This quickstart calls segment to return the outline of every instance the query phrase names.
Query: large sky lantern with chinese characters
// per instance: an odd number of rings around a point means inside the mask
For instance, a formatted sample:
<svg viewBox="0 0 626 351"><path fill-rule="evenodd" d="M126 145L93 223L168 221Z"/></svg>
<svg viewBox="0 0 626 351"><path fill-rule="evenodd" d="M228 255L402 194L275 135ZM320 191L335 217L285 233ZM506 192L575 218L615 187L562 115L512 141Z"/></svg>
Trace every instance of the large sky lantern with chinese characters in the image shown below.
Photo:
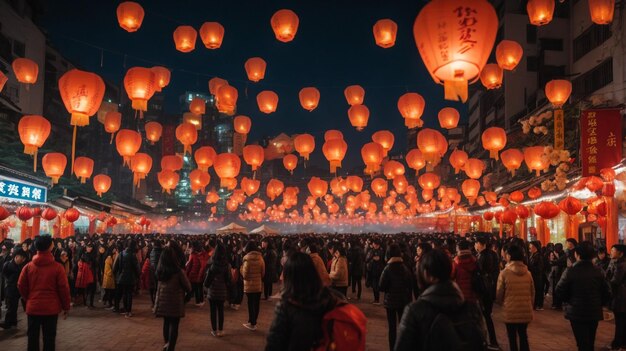
<svg viewBox="0 0 626 351"><path fill-rule="evenodd" d="M413 29L416 44L423 61L435 82L444 85L445 98L449 100L460 100L464 102L468 99L468 84L478 80L482 69L490 56L496 37L498 26L498 17L492 5L487 0L475 0L470 2L461 0L433 0L425 5L417 16Z"/></svg>

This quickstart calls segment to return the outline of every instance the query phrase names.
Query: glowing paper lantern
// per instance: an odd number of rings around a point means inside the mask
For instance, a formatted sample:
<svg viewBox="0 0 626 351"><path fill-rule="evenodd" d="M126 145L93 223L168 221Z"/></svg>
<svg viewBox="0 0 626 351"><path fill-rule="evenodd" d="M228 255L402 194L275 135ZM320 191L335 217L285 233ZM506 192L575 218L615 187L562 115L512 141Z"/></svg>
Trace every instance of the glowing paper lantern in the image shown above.
<svg viewBox="0 0 626 351"><path fill-rule="evenodd" d="M510 200L514 202L519 203L522 201L523 201L524 197L523 193L521 191L517 190L518 191L514 191L510 194L509 199Z"/></svg>
<svg viewBox="0 0 626 351"><path fill-rule="evenodd" d="M246 61L244 66L249 80L254 82L258 82L264 78L266 69L266 62L262 58L258 57L252 57Z"/></svg>
<svg viewBox="0 0 626 351"><path fill-rule="evenodd" d="M214 167L215 171L220 179L220 186L225 187L231 190L235 188L237 183L236 178L239 173L241 165L241 161L239 157L235 154L231 153L222 153L217 155L214 163Z"/></svg>
<svg viewBox="0 0 626 351"><path fill-rule="evenodd" d="M182 169L183 165L183 159L181 156L177 155L167 155L162 157L161 162L161 169L164 170L178 171L178 170Z"/></svg>
<svg viewBox="0 0 626 351"><path fill-rule="evenodd" d="M3 88L8 80L8 77L2 72L0 72L0 93L3 89Z"/></svg>
<svg viewBox="0 0 626 351"><path fill-rule="evenodd" d="M93 187L99 197L100 197L110 189L111 185L111 178L107 175L103 174L99 174L93 177Z"/></svg>
<svg viewBox="0 0 626 351"><path fill-rule="evenodd" d="M320 98L320 93L318 89L314 87L306 87L301 89L299 93L299 98L301 106L306 110L312 111L318 106Z"/></svg>
<svg viewBox="0 0 626 351"><path fill-rule="evenodd" d="M41 218L47 221L50 221L55 219L56 217L57 219L58 213L53 208L47 207L41 214Z"/></svg>
<svg viewBox="0 0 626 351"><path fill-rule="evenodd" d="M67 111L71 114L70 126L85 126L89 124L89 116L96 114L101 105L105 90L105 85L103 80L96 74L89 72L72 69L64 74L58 81L59 91Z"/></svg>
<svg viewBox="0 0 626 351"><path fill-rule="evenodd" d="M433 190L440 186L440 180L439 176L433 173L425 173L418 178L418 183L422 189L427 190Z"/></svg>
<svg viewBox="0 0 626 351"><path fill-rule="evenodd" d="M392 132L385 130L380 131L376 132L372 135L372 140L382 146L383 150L383 157L386 157L388 153L392 148L394 144L395 138Z"/></svg>
<svg viewBox="0 0 626 351"><path fill-rule="evenodd" d="M158 86L156 81L156 77L151 69L142 67L133 67L128 70L124 78L124 86L127 94L132 103L132 109L140 111L140 118L143 118L143 112L147 110L147 102L154 94Z"/></svg>
<svg viewBox="0 0 626 351"><path fill-rule="evenodd" d="M315 140L313 136L309 134L300 134L294 138L294 147L301 157L302 157L306 160L309 160L309 155L314 151L315 147Z"/></svg>
<svg viewBox="0 0 626 351"><path fill-rule="evenodd" d="M179 176L176 172L167 169L163 169L162 171L157 174L158 181L162 188L165 193L170 194L172 189L173 190L176 188L179 182Z"/></svg>
<svg viewBox="0 0 626 351"><path fill-rule="evenodd" d="M260 111L267 114L275 112L277 108L279 98L275 92L266 90L261 92L257 96L257 102Z"/></svg>
<svg viewBox="0 0 626 351"><path fill-rule="evenodd" d="M141 5L135 2L130 1L126 1L119 4L117 8L117 16L118 22L120 27L128 32L136 32L141 26L145 14L143 9Z"/></svg>
<svg viewBox="0 0 626 351"><path fill-rule="evenodd" d="M231 86L226 84L219 87L216 97L217 101L216 105L219 112L225 113L231 115L235 112L238 95L237 89Z"/></svg>
<svg viewBox="0 0 626 351"><path fill-rule="evenodd" d="M359 85L352 85L347 87L344 91L344 95L349 105L353 106L362 104L364 100L365 90Z"/></svg>
<svg viewBox="0 0 626 351"><path fill-rule="evenodd" d="M433 129L425 128L418 132L417 137L417 145L427 163L433 166L437 165L440 161L441 157L444 155L448 148L448 144L446 138L438 131Z"/></svg>
<svg viewBox="0 0 626 351"><path fill-rule="evenodd" d="M405 124L408 128L412 128L419 127L424 123L421 121L421 117L423 114L425 106L425 101L422 96L416 93L406 93L399 98L397 105L399 111L402 116L405 120Z"/></svg>
<svg viewBox="0 0 626 351"><path fill-rule="evenodd" d="M524 160L530 172L536 171L536 175L539 176L541 171L547 169L550 163L543 157L544 153L544 146L534 146L532 147L528 147L523 150L524 156Z"/></svg>
<svg viewBox="0 0 626 351"><path fill-rule="evenodd" d="M209 191L211 192L207 193L206 200L207 203L211 203L213 204L218 202L220 198L216 191Z"/></svg>
<svg viewBox="0 0 626 351"><path fill-rule="evenodd" d="M260 181L258 180L250 179L246 177L243 177L241 181L241 189L244 190L244 191L247 196L251 196L255 194L258 191L260 187Z"/></svg>
<svg viewBox="0 0 626 351"><path fill-rule="evenodd" d="M483 132L481 137L483 148L490 152L490 157L496 160L500 159L498 158L498 152L503 149L506 145L507 139L506 131L502 128L498 127L490 127Z"/></svg>
<svg viewBox="0 0 626 351"><path fill-rule="evenodd" d="M346 179L347 188L356 193L360 193L362 191L363 183L363 179L358 176L348 176Z"/></svg>
<svg viewBox="0 0 626 351"><path fill-rule="evenodd" d="M588 3L592 21L597 24L602 25L610 24L613 21L615 5L615 0L588 0Z"/></svg>
<svg viewBox="0 0 626 351"><path fill-rule="evenodd" d="M297 166L298 160L297 156L292 154L288 154L283 157L283 164L285 168L286 169L292 174L294 173L293 172Z"/></svg>
<svg viewBox="0 0 626 351"><path fill-rule="evenodd" d="M146 139L153 145L160 140L162 133L162 126L159 122L153 121L151 121L146 123L144 127L146 135Z"/></svg>
<svg viewBox="0 0 626 351"><path fill-rule="evenodd" d="M500 68L507 70L513 70L518 64L521 60L523 56L523 49L520 44L515 41L509 40L503 40L496 46L496 60Z"/></svg>
<svg viewBox="0 0 626 351"><path fill-rule="evenodd" d="M252 169L252 171L256 171L262 164L264 160L264 150L262 146L256 145L248 145L243 148L243 156L244 160Z"/></svg>
<svg viewBox="0 0 626 351"><path fill-rule="evenodd" d="M315 199L319 199L320 198L326 194L328 190L328 183L325 181L317 177L311 177L311 178L307 185L308 189L311 194Z"/></svg>
<svg viewBox="0 0 626 351"><path fill-rule="evenodd" d="M324 135L324 140L327 141L335 139L338 139L343 140L343 134L341 131L337 130L327 130Z"/></svg>
<svg viewBox="0 0 626 351"><path fill-rule="evenodd" d="M238 115L240 116L236 116L233 120L233 123L235 132L246 135L248 134L251 128L251 120L249 117L242 115Z"/></svg>
<svg viewBox="0 0 626 351"><path fill-rule="evenodd" d="M197 149L194 154L194 159L199 169L203 171L207 171L214 163L215 158L217 157L217 153L212 147L208 146L204 146Z"/></svg>
<svg viewBox="0 0 626 351"><path fill-rule="evenodd" d="M452 129L457 127L460 117L459 111L451 107L447 107L440 110L438 114L438 119L441 127L445 129Z"/></svg>
<svg viewBox="0 0 626 351"><path fill-rule="evenodd" d="M54 152L45 154L42 159L42 164L45 174L52 179L53 184L57 184L59 179L63 174L67 164L67 159L65 155L61 153L56 153Z"/></svg>
<svg viewBox="0 0 626 351"><path fill-rule="evenodd" d="M370 113L368 108L364 105L354 105L349 108L348 113L349 118L351 125L357 129L357 131L362 131L367 125L369 118Z"/></svg>
<svg viewBox="0 0 626 351"><path fill-rule="evenodd" d="M511 209L506 209L502 214L502 223L510 225L514 225L518 217L516 211Z"/></svg>
<svg viewBox="0 0 626 351"><path fill-rule="evenodd" d="M435 82L444 85L445 99L466 101L468 95L467 84L478 79L480 72L488 59L493 47L498 27L498 17L492 5L485 0L479 0L469 3L462 0L437 0L427 3L421 10L415 22L413 29L415 40L422 59ZM444 22L450 25L439 25Z"/></svg>
<svg viewBox="0 0 626 351"><path fill-rule="evenodd" d="M539 198L542 194L541 189L540 189L537 187L532 187L532 188L528 190L527 194L529 198L534 200L535 199Z"/></svg>
<svg viewBox="0 0 626 351"><path fill-rule="evenodd" d="M393 179L397 176L404 175L405 171L404 165L403 164L399 162L394 160L389 160L391 161L386 162L383 168L383 172L386 178L389 179Z"/></svg>
<svg viewBox="0 0 626 351"><path fill-rule="evenodd" d="M189 108L190 112L196 115L204 115L206 111L206 101L202 98L198 97L194 97L196 98L193 98L189 105Z"/></svg>
<svg viewBox="0 0 626 351"><path fill-rule="evenodd" d="M449 161L451 165L455 170L455 174L458 174L460 170L464 167L468 159L468 156L466 152L462 150L454 149L456 150L453 150L449 157Z"/></svg>
<svg viewBox="0 0 626 351"><path fill-rule="evenodd" d="M38 76L38 67L37 63L32 60L24 58L16 58L12 63L12 68L18 82L25 84L35 84L37 80Z"/></svg>
<svg viewBox="0 0 626 351"><path fill-rule="evenodd" d="M548 99L552 104L554 108L559 108L563 106L568 100L572 90L572 83L566 80L558 80L552 80L547 83L545 89L545 94Z"/></svg>
<svg viewBox="0 0 626 351"><path fill-rule="evenodd" d="M380 166L384 157L384 152L383 148L379 143L371 142L367 143L362 147L361 152L362 159L366 166L364 173L372 175L376 172L380 170Z"/></svg>
<svg viewBox="0 0 626 351"><path fill-rule="evenodd" d="M466 179L462 184L462 189L463 193L468 200L470 205L474 204L479 193L480 187L480 182L474 179Z"/></svg>
<svg viewBox="0 0 626 351"><path fill-rule="evenodd" d="M195 47L197 37L197 33L194 27L182 25L177 27L173 34L173 38L175 43L176 49L181 52L186 53L193 51Z"/></svg>
<svg viewBox="0 0 626 351"><path fill-rule="evenodd" d="M16 216L22 221L24 221L24 222L29 220L34 216L33 209L23 206L22 207L18 207L15 212Z"/></svg>
<svg viewBox="0 0 626 351"><path fill-rule="evenodd" d="M218 92L218 91L221 86L228 85L228 81L225 80L218 77L214 77L209 80L208 84L210 93L215 96L217 96Z"/></svg>
<svg viewBox="0 0 626 351"><path fill-rule="evenodd" d="M495 63L485 64L480 74L480 80L484 87L490 90L493 89L497 89L501 87L503 79L503 69Z"/></svg>
<svg viewBox="0 0 626 351"><path fill-rule="evenodd" d="M483 170L484 172L485 167L484 163L481 159L471 158L466 161L464 166L464 170L467 176L472 179L479 179L482 175Z"/></svg>
<svg viewBox="0 0 626 351"><path fill-rule="evenodd" d="M165 88L170 83L171 75L170 71L166 68L161 66L155 66L151 68L151 70L155 76L156 86L155 91L157 92L161 92L163 88Z"/></svg>
<svg viewBox="0 0 626 351"><path fill-rule="evenodd" d="M76 177L80 179L81 183L85 183L86 179L90 178L93 172L94 164L94 160L88 157L77 157L74 162L74 173Z"/></svg>
<svg viewBox="0 0 626 351"><path fill-rule="evenodd" d="M341 163L344 158L347 151L348 144L342 139L332 139L325 142L322 148L323 153L326 158L330 164L330 173L336 173L337 167L341 167Z"/></svg>
<svg viewBox="0 0 626 351"><path fill-rule="evenodd" d="M522 163L524 160L524 154L520 150L516 149L508 149L499 154L503 164L511 174L513 176L515 176L515 171L520 168Z"/></svg>
<svg viewBox="0 0 626 351"><path fill-rule="evenodd" d="M37 165L37 159L38 149L43 146L49 135L51 130L51 125L49 121L42 116L36 115L26 115L21 118L18 124L18 131L21 141L24 145L24 152L25 154L34 156L34 170L36 173Z"/></svg>
<svg viewBox="0 0 626 351"><path fill-rule="evenodd" d="M274 14L271 18L271 26L275 34L277 40L283 42L289 42L293 40L297 32L299 23L299 19L297 15L292 11L287 9L281 9Z"/></svg>
<svg viewBox="0 0 626 351"><path fill-rule="evenodd" d="M527 5L527 10L529 18L531 24L538 26L544 25L549 23L552 21L554 10L555 4L555 0L528 0Z"/></svg>
<svg viewBox="0 0 626 351"><path fill-rule="evenodd" d="M405 158L406 162L408 166L416 171L416 174L423 168L427 165L424 158L420 150L418 149L411 149L407 154Z"/></svg>
<svg viewBox="0 0 626 351"><path fill-rule="evenodd" d="M551 219L555 217L559 214L561 210L558 206L551 202L543 201L545 202L541 202L534 207L534 212L539 216L544 219Z"/></svg>
<svg viewBox="0 0 626 351"><path fill-rule="evenodd" d="M561 210L570 216L576 215L577 214L582 210L583 206L582 202L574 197L568 196L564 199L560 201L558 205Z"/></svg>
<svg viewBox="0 0 626 351"><path fill-rule="evenodd" d="M104 121L103 125L104 123L105 130L106 132L111 134L111 139L110 143L112 143L115 133L120 129L122 116L119 112L110 111L105 114Z"/></svg>
<svg viewBox="0 0 626 351"><path fill-rule="evenodd" d="M116 148L119 154L123 157L124 161L124 165L128 165L131 159L139 150L141 146L142 140L141 135L137 132L133 130L125 129L121 129L117 134L115 139L116 143Z"/></svg>
<svg viewBox="0 0 626 351"><path fill-rule="evenodd" d="M199 32L202 41L206 48L211 49L216 49L220 48L222 43L225 32L224 27L220 23L216 22L205 22L200 28Z"/></svg>
<svg viewBox="0 0 626 351"><path fill-rule="evenodd" d="M273 201L279 196L283 193L284 187L284 183L279 180L275 179L271 179L268 183L266 189L266 193L272 202Z"/></svg>
<svg viewBox="0 0 626 351"><path fill-rule="evenodd" d="M190 172L189 177L190 187L193 193L200 193L204 194L206 186L210 183L210 176L208 172L199 169L195 169Z"/></svg>
<svg viewBox="0 0 626 351"><path fill-rule="evenodd" d="M394 46L396 38L397 32L397 24L393 21L389 19L381 19L376 22L373 27L373 34L377 45L383 48L389 48Z"/></svg>
<svg viewBox="0 0 626 351"><path fill-rule="evenodd" d="M150 171L152 167L152 158L148 154L144 153L137 153L131 158L130 167L133 173L133 183L137 186L139 186L141 180L145 178Z"/></svg>
<svg viewBox="0 0 626 351"><path fill-rule="evenodd" d="M198 136L197 129L193 124L189 123L181 123L176 129L176 138L183 144L184 148L184 153L191 153L192 149L191 146L196 143Z"/></svg>

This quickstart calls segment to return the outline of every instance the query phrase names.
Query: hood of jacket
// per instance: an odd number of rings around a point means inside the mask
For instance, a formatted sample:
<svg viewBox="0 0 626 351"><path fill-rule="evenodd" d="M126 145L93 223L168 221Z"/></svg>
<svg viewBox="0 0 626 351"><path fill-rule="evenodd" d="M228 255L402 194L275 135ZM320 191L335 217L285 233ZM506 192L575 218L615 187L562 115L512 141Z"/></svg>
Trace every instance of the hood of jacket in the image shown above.
<svg viewBox="0 0 626 351"><path fill-rule="evenodd" d="M511 261L506 265L505 269L512 271L515 274L520 276L523 275L527 274L528 270L528 268L523 262L519 261Z"/></svg>
<svg viewBox="0 0 626 351"><path fill-rule="evenodd" d="M53 256L50 252L46 251L45 252L39 251L34 257L32 261L34 265L39 266L46 266L54 264L57 261L55 261Z"/></svg>
<svg viewBox="0 0 626 351"><path fill-rule="evenodd" d="M259 261L262 259L262 255L261 252L257 251L251 251L244 256L244 261Z"/></svg>
<svg viewBox="0 0 626 351"><path fill-rule="evenodd" d="M395 263L403 263L403 258L401 257L391 257L387 262L388 264Z"/></svg>
<svg viewBox="0 0 626 351"><path fill-rule="evenodd" d="M435 306L439 310L445 312L449 312L457 310L465 301L462 293L457 284L450 280L437 283L426 288L420 296L418 300L423 300Z"/></svg>

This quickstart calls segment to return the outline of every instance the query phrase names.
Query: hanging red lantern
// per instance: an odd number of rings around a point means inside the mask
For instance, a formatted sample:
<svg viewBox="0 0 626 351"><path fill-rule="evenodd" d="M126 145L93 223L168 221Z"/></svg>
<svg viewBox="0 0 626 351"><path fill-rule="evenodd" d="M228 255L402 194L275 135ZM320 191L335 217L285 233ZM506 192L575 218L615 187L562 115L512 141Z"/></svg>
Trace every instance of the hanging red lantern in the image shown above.
<svg viewBox="0 0 626 351"><path fill-rule="evenodd" d="M207 49L216 49L220 48L222 43L225 32L224 27L220 23L216 22L204 22L199 31L201 39L203 43Z"/></svg>
<svg viewBox="0 0 626 351"><path fill-rule="evenodd" d="M589 176L591 177L588 177L586 182L585 184L586 188L590 190L592 192L596 192L602 189L604 182L599 177L593 176Z"/></svg>
<svg viewBox="0 0 626 351"><path fill-rule="evenodd" d="M534 213L544 219L550 219L554 218L559 214L561 210L558 206L551 202L544 201L534 206Z"/></svg>
<svg viewBox="0 0 626 351"><path fill-rule="evenodd" d="M528 207L527 207L523 205L518 205L515 209L515 211L519 218L523 220L527 219L530 215L530 211L529 211Z"/></svg>
<svg viewBox="0 0 626 351"><path fill-rule="evenodd" d="M488 221L489 221L493 220L494 216L494 213L492 212L488 211L483 213L483 218Z"/></svg>
<svg viewBox="0 0 626 351"><path fill-rule="evenodd" d="M173 38L175 43L176 50L181 52L186 53L190 52L194 50L197 38L197 33L194 27L182 25L177 27L173 34Z"/></svg>
<svg viewBox="0 0 626 351"><path fill-rule="evenodd" d="M72 223L78 220L80 216L80 212L74 208L69 208L65 211L64 216L64 217L68 222Z"/></svg>
<svg viewBox="0 0 626 351"><path fill-rule="evenodd" d="M117 17L119 26L128 32L136 32L141 26L145 14L143 9L141 5L135 2L130 1L126 1L119 4L117 8Z"/></svg>
<svg viewBox="0 0 626 351"><path fill-rule="evenodd" d="M394 46L396 40L397 28L397 24L393 20L389 19L381 19L376 22L373 27L373 34L377 45L383 48L389 48Z"/></svg>
<svg viewBox="0 0 626 351"><path fill-rule="evenodd" d="M23 207L18 207L15 212L16 216L22 221L27 221L31 219L34 215L32 209L28 207L22 206Z"/></svg>
<svg viewBox="0 0 626 351"><path fill-rule="evenodd" d="M524 195L521 191L517 190L510 193L509 199L514 202L519 203L524 200Z"/></svg>
<svg viewBox="0 0 626 351"><path fill-rule="evenodd" d="M541 189L540 189L537 187L532 187L532 188L528 190L527 194L529 198L534 200L535 199L539 198L542 194Z"/></svg>
<svg viewBox="0 0 626 351"><path fill-rule="evenodd" d="M43 210L41 214L41 218L47 221L50 221L56 219L58 214L57 211L52 208L49 207L44 210Z"/></svg>
<svg viewBox="0 0 626 351"><path fill-rule="evenodd" d="M293 11L286 9L281 9L274 14L271 18L271 26L275 34L276 39L282 42L289 42L293 40L297 32L299 24L299 19L297 15Z"/></svg>
<svg viewBox="0 0 626 351"><path fill-rule="evenodd" d="M567 197L560 201L558 205L561 210L570 216L576 215L577 214L582 210L583 206L583 205L580 200L570 196L567 196Z"/></svg>
<svg viewBox="0 0 626 351"><path fill-rule="evenodd" d="M99 197L102 197L103 194L109 191L112 182L111 178L107 175L103 174L99 174L94 177L93 181L93 185L94 189Z"/></svg>

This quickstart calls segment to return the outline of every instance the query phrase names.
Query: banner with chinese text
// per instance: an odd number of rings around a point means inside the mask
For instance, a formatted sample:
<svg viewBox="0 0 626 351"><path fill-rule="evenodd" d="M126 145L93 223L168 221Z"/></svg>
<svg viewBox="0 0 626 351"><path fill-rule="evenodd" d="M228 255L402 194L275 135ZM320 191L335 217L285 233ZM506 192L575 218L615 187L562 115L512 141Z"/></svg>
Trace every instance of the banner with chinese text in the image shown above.
<svg viewBox="0 0 626 351"><path fill-rule="evenodd" d="M580 120L581 140L581 148L580 153L582 160L582 174L584 178L591 175L597 175L601 169L613 166L620 163L622 158L622 117L619 109L596 109L582 111Z"/></svg>
<svg viewBox="0 0 626 351"><path fill-rule="evenodd" d="M0 202L3 198L13 200L30 202L41 203L47 203L47 187L39 186L24 182L0 176Z"/></svg>
<svg viewBox="0 0 626 351"><path fill-rule="evenodd" d="M171 155L175 155L175 145L176 139L175 134L176 126L172 125L166 125L163 127L162 142L162 156Z"/></svg>

